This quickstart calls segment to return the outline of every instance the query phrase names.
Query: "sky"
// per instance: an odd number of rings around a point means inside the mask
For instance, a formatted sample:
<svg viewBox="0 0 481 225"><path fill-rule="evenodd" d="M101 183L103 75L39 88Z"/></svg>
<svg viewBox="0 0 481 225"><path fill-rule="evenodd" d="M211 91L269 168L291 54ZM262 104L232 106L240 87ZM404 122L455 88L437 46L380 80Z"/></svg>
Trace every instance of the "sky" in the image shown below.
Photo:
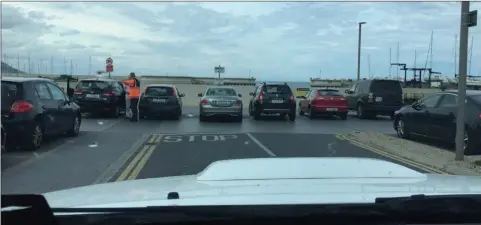
<svg viewBox="0 0 481 225"><path fill-rule="evenodd" d="M389 62L407 63L408 67L431 67L431 61L433 70L452 77L455 71L454 60L455 36L459 34L461 3L447 2L135 2L2 2L2 61L28 72L46 74L72 73L78 75L94 74L97 70L105 70L105 61L110 55L115 63L113 75L126 76L132 71L138 75L215 76L214 67L220 65L225 67L224 77L255 77L259 80L294 81L308 81L310 77L333 78L356 78L357 63L358 22L367 22L362 28L361 77L385 77L390 75L394 77L404 73L393 66ZM470 28L469 40L474 36L471 69L471 75L481 76L481 20L479 26ZM432 60L427 59L432 31L433 35ZM481 3L471 3L471 10L481 10ZM30 54L30 70L28 60ZM457 46L459 50L459 35Z"/></svg>

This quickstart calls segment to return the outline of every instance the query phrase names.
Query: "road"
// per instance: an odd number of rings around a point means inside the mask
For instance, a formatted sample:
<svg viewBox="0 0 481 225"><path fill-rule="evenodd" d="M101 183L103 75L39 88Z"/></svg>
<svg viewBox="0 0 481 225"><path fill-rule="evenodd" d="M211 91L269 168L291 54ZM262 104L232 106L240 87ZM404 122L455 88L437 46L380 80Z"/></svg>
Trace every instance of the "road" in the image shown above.
<svg viewBox="0 0 481 225"><path fill-rule="evenodd" d="M306 117L300 117L294 122L273 117L266 117L264 121L254 121L245 114L243 123L227 122L198 122L198 109L184 109L184 114L180 121L162 120L142 120L136 123L123 119L83 118L80 136L73 138L64 138L48 141L39 151L29 152L18 150L2 154L2 193L39 193L114 181L193 174L198 173L209 164L217 160L262 157L366 157L394 161L356 146L336 137L336 134L353 131L372 131L384 133L393 133L391 122L388 118L379 118L375 120L359 120L351 116L345 121L327 118L311 120Z"/></svg>

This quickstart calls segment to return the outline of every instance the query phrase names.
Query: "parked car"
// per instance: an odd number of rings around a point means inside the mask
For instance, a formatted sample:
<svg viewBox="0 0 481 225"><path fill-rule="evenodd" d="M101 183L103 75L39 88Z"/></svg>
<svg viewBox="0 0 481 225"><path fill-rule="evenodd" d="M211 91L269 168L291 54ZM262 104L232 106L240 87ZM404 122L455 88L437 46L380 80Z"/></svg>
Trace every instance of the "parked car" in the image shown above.
<svg viewBox="0 0 481 225"><path fill-rule="evenodd" d="M8 146L19 146L25 149L32 150L36 150L40 147L45 136L57 136L65 134L69 136L78 136L81 123L80 107L75 102L71 101L62 89L55 83L48 79L36 78L7 77L2 79L1 83L2 95L1 109L2 125L7 136L6 142Z"/></svg>
<svg viewBox="0 0 481 225"><path fill-rule="evenodd" d="M141 117L148 116L165 116L163 115L171 116L175 119L179 119L182 115L182 104L183 106L182 98L186 95L179 93L177 88L173 85L161 84L153 84L147 86L145 90L141 95L139 106L139 112Z"/></svg>
<svg viewBox="0 0 481 225"><path fill-rule="evenodd" d="M393 125L399 137L404 138L408 138L414 135L419 135L444 141L449 141L454 143L456 134L456 120L458 95L456 90L448 90L450 91L440 92L426 97L411 105L403 107L395 113L395 117ZM472 154L481 153L481 91L469 90L466 93L466 103L464 145L466 154Z"/></svg>
<svg viewBox="0 0 481 225"><path fill-rule="evenodd" d="M312 119L319 115L339 116L341 120L346 120L348 112L348 103L346 98L338 90L334 89L313 89L308 92L305 96L300 96L299 107L299 115L304 115L305 112L307 112L310 119Z"/></svg>
<svg viewBox="0 0 481 225"><path fill-rule="evenodd" d="M199 104L199 120L204 121L209 118L220 116L230 116L235 118L237 122L242 122L243 116L243 104L241 99L242 95L236 93L235 89L231 87L221 86L215 86L213 87L207 87L204 93L199 93L198 96L201 97Z"/></svg>
<svg viewBox="0 0 481 225"><path fill-rule="evenodd" d="M90 78L79 81L73 93L73 99L81 108L82 112L106 115L114 118L118 118L121 112L125 111L126 103L126 99L125 97L126 93L121 82L113 79L99 78Z"/></svg>
<svg viewBox="0 0 481 225"><path fill-rule="evenodd" d="M255 91L249 94L253 97L250 101L249 108L249 115L254 117L254 120L258 120L261 118L261 114L279 114L283 119L287 115L289 116L289 120L295 121L296 117L296 103L294 95L291 89L287 83L266 83L264 82L257 86Z"/></svg>
<svg viewBox="0 0 481 225"><path fill-rule="evenodd" d="M373 79L371 80L360 80L354 83L352 87L345 91L349 110L356 110L358 118L362 119L374 117L378 115L390 116L392 120L394 117L394 112L404 106L403 97L403 92L401 82L396 80L382 79Z"/></svg>

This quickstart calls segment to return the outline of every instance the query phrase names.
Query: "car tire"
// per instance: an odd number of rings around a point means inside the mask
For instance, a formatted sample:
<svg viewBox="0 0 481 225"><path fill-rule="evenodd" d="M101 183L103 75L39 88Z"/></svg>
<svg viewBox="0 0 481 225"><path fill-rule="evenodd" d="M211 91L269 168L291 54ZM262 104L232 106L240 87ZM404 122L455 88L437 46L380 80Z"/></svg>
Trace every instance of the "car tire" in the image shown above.
<svg viewBox="0 0 481 225"><path fill-rule="evenodd" d="M315 119L316 117L315 113L314 112L313 108L309 107L308 111L309 110L308 114L310 115L308 115L309 119Z"/></svg>
<svg viewBox="0 0 481 225"><path fill-rule="evenodd" d="M199 121L202 122L206 121L206 118L201 112L199 116Z"/></svg>
<svg viewBox="0 0 481 225"><path fill-rule="evenodd" d="M32 132L29 137L28 136L25 143L22 147L27 150L32 151L38 150L40 148L43 141L44 133L44 128L41 122L36 121L34 124Z"/></svg>
<svg viewBox="0 0 481 225"><path fill-rule="evenodd" d="M396 122L396 132L397 136L404 139L408 139L410 137L410 133L408 128L407 128L404 120L401 116Z"/></svg>
<svg viewBox="0 0 481 225"><path fill-rule="evenodd" d="M78 114L73 118L72 125L67 132L67 136L72 137L78 136L80 131L81 122L81 118L80 114Z"/></svg>
<svg viewBox="0 0 481 225"><path fill-rule="evenodd" d="M261 118L261 114L260 110L259 110L255 108L254 108L253 112L254 116L254 120L260 120Z"/></svg>
<svg viewBox="0 0 481 225"><path fill-rule="evenodd" d="M249 116L252 117L254 115L252 109L251 105L250 107L249 105Z"/></svg>
<svg viewBox="0 0 481 225"><path fill-rule="evenodd" d="M303 116L305 113L300 106L299 104L299 116Z"/></svg>
<svg viewBox="0 0 481 225"><path fill-rule="evenodd" d="M358 120L359 119L365 119L366 117L366 115L363 104L358 104L356 110Z"/></svg>
<svg viewBox="0 0 481 225"><path fill-rule="evenodd" d="M115 106L115 108L109 112L109 116L112 118L118 118L120 115L120 108L117 106Z"/></svg>
<svg viewBox="0 0 481 225"><path fill-rule="evenodd" d="M341 120L346 120L348 115L348 113L343 113L339 115L339 116Z"/></svg>
<svg viewBox="0 0 481 225"><path fill-rule="evenodd" d="M475 140L475 138L472 132L466 131L465 134L465 141L468 142L464 144L468 146L465 147L465 155L472 155L477 154L480 152L481 146L475 146L476 142L474 141L469 141L471 140ZM467 137L467 141L466 139Z"/></svg>
<svg viewBox="0 0 481 225"><path fill-rule="evenodd" d="M238 122L242 123L243 121L243 117L244 116L240 115L235 118L236 122Z"/></svg>
<svg viewBox="0 0 481 225"><path fill-rule="evenodd" d="M296 114L295 113L292 113L288 114L288 116L290 121L295 121L296 117Z"/></svg>

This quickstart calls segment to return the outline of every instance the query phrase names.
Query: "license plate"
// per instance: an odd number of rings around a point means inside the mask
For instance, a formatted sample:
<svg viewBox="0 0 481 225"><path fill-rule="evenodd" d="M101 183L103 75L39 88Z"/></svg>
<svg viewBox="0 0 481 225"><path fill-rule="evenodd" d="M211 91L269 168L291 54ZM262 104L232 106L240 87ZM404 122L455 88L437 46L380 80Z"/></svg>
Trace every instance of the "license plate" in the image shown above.
<svg viewBox="0 0 481 225"><path fill-rule="evenodd" d="M159 103L163 103L167 100L163 99L153 99L153 102Z"/></svg>
<svg viewBox="0 0 481 225"><path fill-rule="evenodd" d="M377 102L382 102L382 97L376 97L375 100Z"/></svg>
<svg viewBox="0 0 481 225"><path fill-rule="evenodd" d="M326 108L326 111L336 111L339 109L335 108Z"/></svg>
<svg viewBox="0 0 481 225"><path fill-rule="evenodd" d="M228 105L231 103L227 101L216 101L215 103L218 105Z"/></svg>
<svg viewBox="0 0 481 225"><path fill-rule="evenodd" d="M271 100L272 103L277 103L275 104L283 103L283 100Z"/></svg>
<svg viewBox="0 0 481 225"><path fill-rule="evenodd" d="M100 95L98 94L86 94L86 97L89 98L100 98Z"/></svg>

